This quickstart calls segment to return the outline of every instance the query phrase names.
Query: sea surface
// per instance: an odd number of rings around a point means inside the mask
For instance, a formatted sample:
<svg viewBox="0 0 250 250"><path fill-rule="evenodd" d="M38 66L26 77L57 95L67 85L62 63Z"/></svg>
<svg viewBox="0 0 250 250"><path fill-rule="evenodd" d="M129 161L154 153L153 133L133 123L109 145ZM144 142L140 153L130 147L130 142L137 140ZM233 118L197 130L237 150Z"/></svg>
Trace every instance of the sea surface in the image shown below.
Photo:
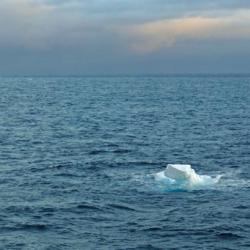
<svg viewBox="0 0 250 250"><path fill-rule="evenodd" d="M244 75L204 75L192 76L140 77L4 77L0 79L0 249L69 250L94 249L108 250L137 249L145 250L170 249L229 249L250 249L250 76ZM154 178L154 174L161 172L170 163L175 164L191 164L197 173L213 177L223 175L217 184L190 189L166 186Z"/></svg>

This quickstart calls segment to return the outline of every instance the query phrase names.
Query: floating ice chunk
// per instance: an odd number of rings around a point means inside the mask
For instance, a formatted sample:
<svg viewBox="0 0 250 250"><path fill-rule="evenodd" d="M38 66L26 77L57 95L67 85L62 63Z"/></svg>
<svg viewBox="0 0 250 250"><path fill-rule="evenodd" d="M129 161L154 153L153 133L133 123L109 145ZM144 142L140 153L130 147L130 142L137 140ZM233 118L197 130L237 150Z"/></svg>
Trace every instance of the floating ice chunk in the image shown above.
<svg viewBox="0 0 250 250"><path fill-rule="evenodd" d="M153 175L155 179L162 189L167 190L187 190L200 189L207 188L216 184L220 180L221 176L219 175L213 178L213 177L205 175L199 175L196 173L194 169L192 169L191 165L177 164L168 164L165 170L157 173Z"/></svg>
<svg viewBox="0 0 250 250"><path fill-rule="evenodd" d="M194 184L197 183L199 183L201 180L200 176L197 174L196 174L195 170L191 168L191 165L173 164L168 164L164 172L164 175L167 177L177 181L186 181L186 180Z"/></svg>

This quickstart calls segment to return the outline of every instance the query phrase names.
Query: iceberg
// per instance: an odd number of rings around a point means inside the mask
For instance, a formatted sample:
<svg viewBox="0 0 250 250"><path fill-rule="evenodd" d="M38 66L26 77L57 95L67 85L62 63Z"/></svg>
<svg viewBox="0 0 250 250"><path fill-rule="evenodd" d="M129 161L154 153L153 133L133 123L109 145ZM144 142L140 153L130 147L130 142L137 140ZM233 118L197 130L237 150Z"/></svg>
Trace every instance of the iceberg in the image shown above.
<svg viewBox="0 0 250 250"><path fill-rule="evenodd" d="M195 189L206 188L215 184L220 180L221 176L221 175L215 176L217 177L213 177L206 175L200 175L196 173L194 169L190 165L184 164L168 164L165 170L154 174L154 178L162 188L169 190L191 190Z"/></svg>
<svg viewBox="0 0 250 250"><path fill-rule="evenodd" d="M198 183L201 181L201 177L197 174L196 173L194 169L192 169L191 165L173 164L168 164L164 172L164 175L167 177L177 181L188 181L193 184Z"/></svg>

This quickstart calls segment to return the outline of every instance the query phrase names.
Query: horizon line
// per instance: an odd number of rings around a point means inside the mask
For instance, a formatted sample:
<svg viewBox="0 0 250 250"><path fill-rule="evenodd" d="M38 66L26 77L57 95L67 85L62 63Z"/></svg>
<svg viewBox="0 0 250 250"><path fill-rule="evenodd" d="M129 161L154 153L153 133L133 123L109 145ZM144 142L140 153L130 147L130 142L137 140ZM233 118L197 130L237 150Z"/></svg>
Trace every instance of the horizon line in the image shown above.
<svg viewBox="0 0 250 250"><path fill-rule="evenodd" d="M10 75L12 74L5 74L1 75L0 73L0 78L4 78L13 77L13 78L18 77L53 77L57 78L64 77L70 77L74 78L83 77L183 77L187 76L191 77L200 76L231 76L229 77L238 76L250 76L250 72L246 73L247 72L237 73L224 73L220 72L222 73L159 73L139 74L131 74L127 73L121 74L123 73L113 74L64 74L16 74Z"/></svg>

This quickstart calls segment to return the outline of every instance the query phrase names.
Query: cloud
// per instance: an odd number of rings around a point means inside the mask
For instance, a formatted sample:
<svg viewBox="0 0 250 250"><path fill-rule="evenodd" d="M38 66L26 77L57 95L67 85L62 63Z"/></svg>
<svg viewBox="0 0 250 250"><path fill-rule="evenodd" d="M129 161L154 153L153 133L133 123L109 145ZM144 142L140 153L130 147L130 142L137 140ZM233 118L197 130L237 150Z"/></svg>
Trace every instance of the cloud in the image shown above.
<svg viewBox="0 0 250 250"><path fill-rule="evenodd" d="M213 0L209 1L191 0L125 0L29 0L0 0L0 7L0 72L41 72L74 73L79 74L93 72L107 73L112 72L138 72L149 71L154 68L163 72L167 64L172 67L172 62L178 63L188 61L189 55L191 55L190 71L194 62L193 56L195 52L199 58L197 65L201 65L203 58L213 58L219 55L228 56L232 51L236 51L239 59L245 57L245 62L249 62L246 51L250 51L248 43L243 43L249 38L250 16L250 2L245 0ZM240 40L234 44L230 43L232 39Z"/></svg>
<svg viewBox="0 0 250 250"><path fill-rule="evenodd" d="M172 0L138 0L136 3L131 0L124 1L118 0L95 0L91 1L69 0L2 0L0 3L0 45L9 47L14 46L24 47L30 49L48 50L57 47L78 47L82 50L86 44L95 44L95 40L109 37L116 41L121 43L121 47L126 47L127 42L133 51L144 53L158 51L162 48L172 46L178 42L187 39L205 39L221 37L222 32L225 37L232 27L237 26L233 33L238 32L241 38L246 32L248 27L242 28L242 27L250 24L247 15L249 16L250 11L230 10L231 5L239 7L246 3L242 0L237 2L233 0L223 1L211 1L207 2L195 0L181 0L177 2ZM115 43L109 39L103 43ZM213 10L207 11L210 6ZM218 7L217 11L214 7ZM227 8L229 9L224 13Z"/></svg>
<svg viewBox="0 0 250 250"><path fill-rule="evenodd" d="M10 50L20 48L31 51L45 51L56 50L60 48L67 48L71 49L74 47L82 48L84 44L89 42L87 41L93 39L93 34L98 33L103 33L97 25L86 18L77 10L71 11L66 10L60 6L50 4L44 1L24 0L3 0L0 4L0 49Z"/></svg>
<svg viewBox="0 0 250 250"><path fill-rule="evenodd" d="M47 29L45 25L43 25L44 21L48 18L53 9L51 6L46 5L42 3L37 4L33 3L23 0L3 0L0 4L0 34L1 38L0 45L9 47L19 45L29 44L30 47L32 44L30 41L34 42L34 40L37 42L47 35L46 29Z"/></svg>
<svg viewBox="0 0 250 250"><path fill-rule="evenodd" d="M202 17L202 16L173 19L167 19L156 21L143 23L143 24L127 26L121 28L120 32L127 36L128 40L130 43L130 48L137 53L149 53L157 51L167 47L171 47L175 45L179 42L194 40L198 40L200 41L207 40L214 41L212 40L238 39L250 39L250 11L240 11L231 13L227 16L221 17Z"/></svg>

